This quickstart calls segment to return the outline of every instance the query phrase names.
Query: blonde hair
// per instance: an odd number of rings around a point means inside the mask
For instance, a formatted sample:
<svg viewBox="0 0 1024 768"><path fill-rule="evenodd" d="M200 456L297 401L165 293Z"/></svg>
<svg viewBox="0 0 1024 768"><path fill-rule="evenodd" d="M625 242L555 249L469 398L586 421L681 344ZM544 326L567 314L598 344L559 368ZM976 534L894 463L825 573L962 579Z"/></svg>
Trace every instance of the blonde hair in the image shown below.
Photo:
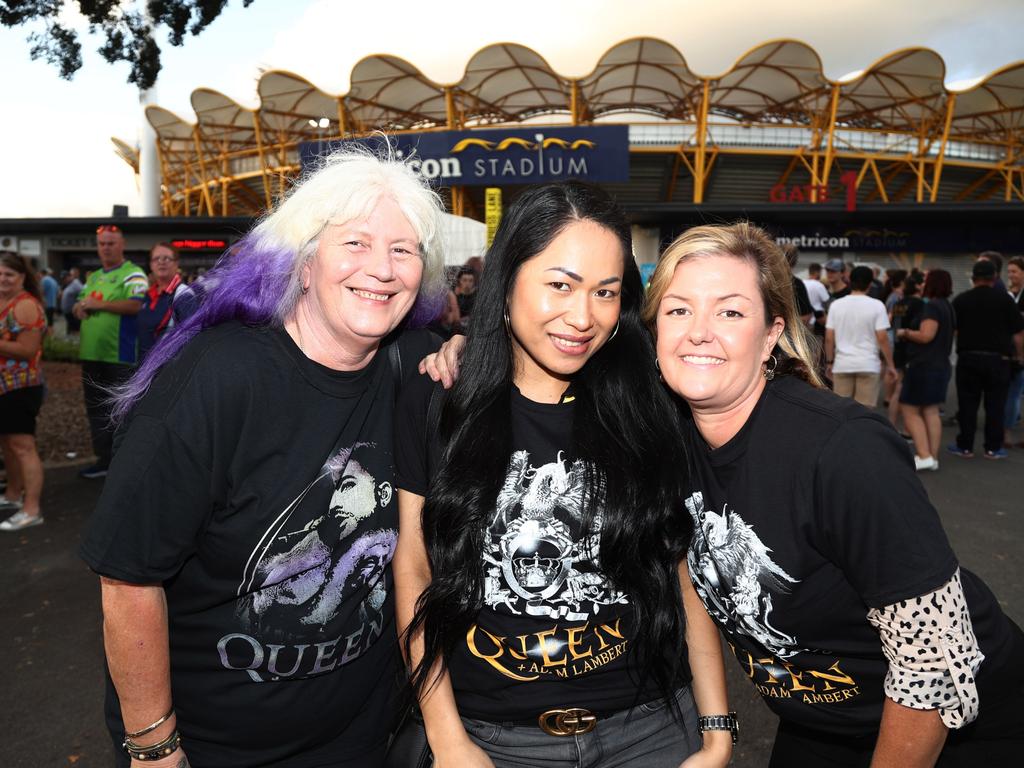
<svg viewBox="0 0 1024 768"><path fill-rule="evenodd" d="M704 225L689 229L672 242L663 252L650 282L643 313L644 320L655 335L658 309L679 264L690 259L703 256L728 256L744 260L754 267L765 311L767 325L776 317L782 317L785 327L777 343L779 373L790 373L817 387L825 386L817 371L815 343L799 316L792 286L792 273L782 250L765 231L747 222L739 222L729 225Z"/></svg>

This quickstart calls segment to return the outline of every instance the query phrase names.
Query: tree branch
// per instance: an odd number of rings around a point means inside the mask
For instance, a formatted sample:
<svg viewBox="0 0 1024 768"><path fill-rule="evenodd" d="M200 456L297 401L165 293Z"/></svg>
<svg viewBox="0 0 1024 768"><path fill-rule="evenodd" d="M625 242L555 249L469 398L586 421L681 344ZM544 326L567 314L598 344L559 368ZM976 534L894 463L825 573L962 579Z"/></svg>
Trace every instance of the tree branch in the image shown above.
<svg viewBox="0 0 1024 768"><path fill-rule="evenodd" d="M148 19L138 10L131 9L134 4L111 0L78 0L78 8L90 25L90 34L100 34L104 38L98 52L110 63L125 61L131 65L128 81L144 90L153 86L161 69L160 48L154 36L156 29L162 26L167 30L169 41L173 46L182 46L188 35L197 36L218 17L227 5L227 0L146 0ZM61 78L70 79L82 67L81 46L76 31L60 24L58 20L62 5L61 0L0 0L0 24L7 27L41 23L46 29L29 32L28 38L31 58L44 60L58 67ZM249 7L254 0L243 0L243 7Z"/></svg>

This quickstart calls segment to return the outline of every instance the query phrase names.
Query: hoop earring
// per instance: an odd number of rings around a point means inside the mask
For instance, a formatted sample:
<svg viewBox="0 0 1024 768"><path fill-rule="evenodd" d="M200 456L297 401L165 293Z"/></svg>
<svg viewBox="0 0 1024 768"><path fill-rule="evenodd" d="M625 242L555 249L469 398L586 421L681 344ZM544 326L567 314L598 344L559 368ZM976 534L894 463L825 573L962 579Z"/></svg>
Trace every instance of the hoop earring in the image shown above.
<svg viewBox="0 0 1024 768"><path fill-rule="evenodd" d="M766 380L770 381L774 379L778 365L778 360L774 355L770 355L769 360L765 362L765 367L763 373Z"/></svg>
<svg viewBox="0 0 1024 768"><path fill-rule="evenodd" d="M613 339L615 338L619 329L619 322L617 319L616 325L613 331L608 340L609 342Z"/></svg>
<svg viewBox="0 0 1024 768"><path fill-rule="evenodd" d="M506 305L503 315L506 331L510 339L512 338L512 333L509 313Z"/></svg>

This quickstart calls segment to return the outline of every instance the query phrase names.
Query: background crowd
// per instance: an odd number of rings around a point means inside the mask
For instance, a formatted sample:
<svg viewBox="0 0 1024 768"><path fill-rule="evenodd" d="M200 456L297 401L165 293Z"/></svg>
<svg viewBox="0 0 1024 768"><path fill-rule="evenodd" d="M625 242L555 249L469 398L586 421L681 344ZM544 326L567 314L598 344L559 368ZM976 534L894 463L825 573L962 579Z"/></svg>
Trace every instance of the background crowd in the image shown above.
<svg viewBox="0 0 1024 768"><path fill-rule="evenodd" d="M837 258L806 265L806 276L792 278L800 315L818 340L820 372L836 393L885 410L891 422L912 445L918 470L938 470L940 456L975 457L979 407L985 410L979 454L995 461L1006 457L1009 450L1024 449L1024 435L1019 434L1024 383L1024 258L986 250L975 258L971 273L973 287L953 297L953 277L944 269L886 269L874 264L853 264ZM11 275L0 284L0 364L4 373L0 401L4 406L0 440L7 477L0 530L15 530L43 523L39 502L43 472L34 438L36 416L43 404L45 387L41 361L44 336L55 335L77 341L95 462L79 472L86 479L104 478L110 461L109 393L123 384L164 332L194 311L204 272L183 274L176 249L166 242L152 246L148 272L124 258L124 235L115 224L97 227L97 249L102 268L83 276L76 266L56 277L48 267L36 272L24 257L5 253L0 271ZM468 331L484 260L475 256L462 266L446 268L447 301L430 328L444 338ZM955 442L943 448L940 435L944 422L960 425ZM958 410L944 414L948 388L955 375ZM790 245L786 254L795 273L799 266L799 252Z"/></svg>
<svg viewBox="0 0 1024 768"><path fill-rule="evenodd" d="M1024 348L1023 262L1011 258L1003 285L1001 255L985 252L971 265L973 287L954 296L950 272L902 273L831 259L805 281L795 277L799 254L748 223L693 228L665 250L645 294L630 248L628 223L610 197L582 185L547 185L527 193L507 213L482 274L476 262L445 271L438 232L438 198L403 165L340 154L240 242L205 279L186 286L173 246L153 244L147 272L124 257L125 236L115 224L97 227L98 270L60 282L13 253L0 259L1 434L7 477L4 532L40 526L43 473L33 435L45 392L42 349L60 308L77 322L82 388L95 459L79 476L107 480L79 552L101 580L108 671L106 715L120 765L195 754L197 765L251 765L257 754L287 764L294 753L350 765L382 764L399 707L401 636L425 723L412 733L413 752L432 749L439 765L511 766L526 740L550 759L564 725L544 725L571 698L597 723L602 744L638 701L680 710L685 733L666 714L614 748L624 756L660 744L658 765L726 765L737 722L728 711L717 626L734 650L789 659L794 681L845 670L851 686L841 728L814 718L812 709L765 700L781 719L771 765L780 767L828 742L831 764L860 768L872 755L946 766L1016 748L1003 736L1019 686L1021 634L974 575L960 569L914 470L938 470L943 403L955 372L960 433L945 453L973 458L978 407L985 405L983 456L996 461L1009 455ZM633 651L597 675L584 664L576 681L496 696L490 661L468 676L447 665L464 637L470 665L480 657L466 622L493 639L531 636L538 616L595 623L598 615ZM439 344L417 328L429 322L438 335L468 337L464 374L448 396L422 378L416 395L414 364ZM543 533L580 563L563 593L529 591L556 573L532 543ZM571 530L532 495L546 471L583 527ZM841 619L819 624L800 606L828 592ZM539 232L531 208L564 204L564 223ZM250 685L297 676L286 704ZM745 533L745 548L723 556L718 542L725 524ZM625 685L636 657L653 670L655 687ZM943 620L923 626L914 610L927 599ZM849 484L858 473L879 479L870 497ZM301 725L323 710L340 713L314 732ZM486 488L467 485L491 452ZM685 506L694 530L667 534ZM453 673L435 689L427 685L437 662ZM914 446L914 463L880 407ZM348 664L344 687L325 674ZM286 646L296 655L290 672L278 658ZM121 450L113 458L114 427L123 426ZM495 616L464 596L482 593ZM991 704L974 726L979 695ZM511 391L510 412L493 410ZM673 444L689 459L666 458ZM654 663L670 647L681 656Z"/></svg>
<svg viewBox="0 0 1024 768"><path fill-rule="evenodd" d="M836 392L871 408L881 405L894 425L913 445L918 470L938 470L942 422L949 382L955 374L958 410L948 418L961 427L954 443L946 447L946 454L963 458L974 457L979 405L985 409L983 457L995 460L1006 458L1008 449L1024 447L1013 431L1020 421L1024 366L1024 261L1019 255L1007 260L1007 283L1002 282L1003 255L990 250L978 255L971 269L972 287L953 297L953 278L945 269L881 270L877 265L849 264L839 259L809 264L804 281L813 317L808 321L822 343L821 369ZM952 358L954 343L956 350L955 373Z"/></svg>

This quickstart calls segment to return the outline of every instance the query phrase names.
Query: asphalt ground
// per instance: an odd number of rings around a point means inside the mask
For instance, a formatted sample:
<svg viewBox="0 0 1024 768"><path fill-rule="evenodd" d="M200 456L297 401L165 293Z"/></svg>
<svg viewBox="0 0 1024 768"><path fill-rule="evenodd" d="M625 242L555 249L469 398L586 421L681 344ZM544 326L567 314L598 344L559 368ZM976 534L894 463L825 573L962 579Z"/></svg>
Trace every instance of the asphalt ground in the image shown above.
<svg viewBox="0 0 1024 768"><path fill-rule="evenodd" d="M0 692L0 768L37 768L57 766L111 766L111 743L102 719L103 677L102 638L98 580L76 556L81 533L101 492L102 482L78 479L76 466L48 467L43 502L46 524L20 533L0 535L0 657L8 667ZM1006 612L1021 625L1024 619L1024 450L1013 450L1007 460L964 459L943 455L939 472L923 472L922 480L940 514L962 565L980 575L994 591ZM764 705L735 662L727 658L730 698L740 717L742 735L731 765L747 768L766 765L777 721ZM954 430L947 427L945 437L951 442Z"/></svg>

